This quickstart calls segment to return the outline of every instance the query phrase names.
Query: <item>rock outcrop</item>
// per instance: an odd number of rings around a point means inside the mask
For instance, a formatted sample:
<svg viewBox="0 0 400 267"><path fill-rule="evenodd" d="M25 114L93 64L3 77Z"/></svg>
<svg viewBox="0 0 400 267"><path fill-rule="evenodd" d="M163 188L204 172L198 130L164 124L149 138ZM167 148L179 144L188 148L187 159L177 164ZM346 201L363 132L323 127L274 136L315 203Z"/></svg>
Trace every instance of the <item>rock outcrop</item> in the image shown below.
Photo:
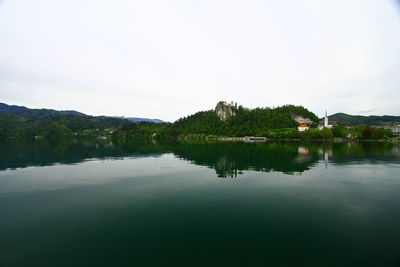
<svg viewBox="0 0 400 267"><path fill-rule="evenodd" d="M215 111L218 116L221 120L226 121L230 116L234 116L236 115L235 110L237 108L237 104L233 102L229 103L225 101L222 101L218 102L215 108Z"/></svg>
<svg viewBox="0 0 400 267"><path fill-rule="evenodd" d="M294 115L293 114L293 119L300 124L310 124L314 122L311 119L303 117L304 116Z"/></svg>

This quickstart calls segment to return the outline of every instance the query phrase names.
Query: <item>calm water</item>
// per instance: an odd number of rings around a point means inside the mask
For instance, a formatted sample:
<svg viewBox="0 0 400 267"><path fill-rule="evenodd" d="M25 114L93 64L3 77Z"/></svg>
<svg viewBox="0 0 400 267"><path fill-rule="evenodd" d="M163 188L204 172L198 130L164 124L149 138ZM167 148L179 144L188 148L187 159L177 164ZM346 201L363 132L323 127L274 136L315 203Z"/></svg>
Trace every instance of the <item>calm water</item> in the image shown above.
<svg viewBox="0 0 400 267"><path fill-rule="evenodd" d="M59 143L3 141L0 145L0 266L268 266L400 266L400 145L377 143L331 144L276 143L152 144L127 144L121 145L90 142Z"/></svg>

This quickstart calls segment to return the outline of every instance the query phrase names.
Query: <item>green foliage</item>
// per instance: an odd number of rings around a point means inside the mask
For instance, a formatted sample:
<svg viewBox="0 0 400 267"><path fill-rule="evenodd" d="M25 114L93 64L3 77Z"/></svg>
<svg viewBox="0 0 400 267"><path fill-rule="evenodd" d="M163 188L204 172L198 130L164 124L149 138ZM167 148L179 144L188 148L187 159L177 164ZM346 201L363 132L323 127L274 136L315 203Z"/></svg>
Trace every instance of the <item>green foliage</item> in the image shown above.
<svg viewBox="0 0 400 267"><path fill-rule="evenodd" d="M333 138L333 134L331 129L329 128L324 128L320 130L320 138L323 139L329 139Z"/></svg>
<svg viewBox="0 0 400 267"><path fill-rule="evenodd" d="M312 128L305 131L301 132L302 135L302 139L308 140L317 139L321 139L321 131L317 129Z"/></svg>
<svg viewBox="0 0 400 267"><path fill-rule="evenodd" d="M345 126L341 125L337 125L332 128L332 131L333 137L338 138L343 138L347 137L347 132L348 132Z"/></svg>
<svg viewBox="0 0 400 267"><path fill-rule="evenodd" d="M301 132L294 128L283 128L285 129L280 129L272 130L268 131L266 137L272 138L273 139L299 139L302 137Z"/></svg>
<svg viewBox="0 0 400 267"><path fill-rule="evenodd" d="M298 133L296 128L298 124L293 118L295 115L309 118L318 122L318 117L314 114L303 107L299 106L287 105L282 107L272 108L262 108L248 109L240 106L234 109L236 115L229 117L226 121L222 121L213 110L198 112L190 116L182 118L173 123L169 129L170 133L176 136L187 136L191 134L198 134L224 136L266 136L270 135L275 136L293 136L287 138L298 138ZM277 132L270 132L274 129L284 129L291 128L287 133Z"/></svg>
<svg viewBox="0 0 400 267"><path fill-rule="evenodd" d="M162 139L171 139L171 136L176 137L176 136L169 132L169 124L165 123L141 122L133 124L129 122L122 127L119 131L116 131L113 135L113 140L139 140L137 141L144 140L149 140L153 138ZM171 134L164 134L169 133Z"/></svg>
<svg viewBox="0 0 400 267"><path fill-rule="evenodd" d="M236 115L230 117L225 121L221 120L213 110L198 112L190 116L182 118L171 124L140 123L133 125L124 126L114 134L114 138L119 139L127 140L131 139L135 140L155 138L161 140L204 140L210 137L217 137L230 136L234 137L251 136L264 136L273 139L292 139L315 140L328 140L334 138L377 139L382 139L391 137L391 131L375 127L370 127L365 125L354 128L349 128L340 124L332 128L324 128L321 130L316 129L317 124L313 123L311 128L300 133L297 129L298 123L292 118L295 116L300 116L314 120L318 120L316 115L301 106L286 105L286 106L274 108L264 108L248 109L241 106L234 109Z"/></svg>
<svg viewBox="0 0 400 267"><path fill-rule="evenodd" d="M367 126L365 126L362 130L361 138L362 137L364 139L370 139L371 135L372 135L372 131L371 127Z"/></svg>
<svg viewBox="0 0 400 267"><path fill-rule="evenodd" d="M74 134L73 133L67 126L60 122L54 122L50 124L49 125L44 133L44 137L50 139L57 139L61 138L70 137Z"/></svg>
<svg viewBox="0 0 400 267"><path fill-rule="evenodd" d="M347 137L354 138L364 140L369 140L386 139L392 137L393 135L391 130L382 128L380 127L371 127L367 125L360 125L360 126L353 128L349 129L343 126L335 126L332 130L334 137L342 137L340 138Z"/></svg>

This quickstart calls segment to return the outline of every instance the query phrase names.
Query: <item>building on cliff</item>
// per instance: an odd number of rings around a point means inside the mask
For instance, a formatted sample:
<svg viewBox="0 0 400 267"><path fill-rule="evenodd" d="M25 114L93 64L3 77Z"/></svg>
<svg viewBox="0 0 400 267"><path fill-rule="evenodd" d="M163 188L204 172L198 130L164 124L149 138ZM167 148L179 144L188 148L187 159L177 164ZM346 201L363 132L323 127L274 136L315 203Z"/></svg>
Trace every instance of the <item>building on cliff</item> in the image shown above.
<svg viewBox="0 0 400 267"><path fill-rule="evenodd" d="M224 121L228 119L231 116L235 116L236 114L235 109L237 109L237 103L234 103L233 101L229 103L225 101L222 101L218 102L215 108L215 111L217 115L220 119Z"/></svg>

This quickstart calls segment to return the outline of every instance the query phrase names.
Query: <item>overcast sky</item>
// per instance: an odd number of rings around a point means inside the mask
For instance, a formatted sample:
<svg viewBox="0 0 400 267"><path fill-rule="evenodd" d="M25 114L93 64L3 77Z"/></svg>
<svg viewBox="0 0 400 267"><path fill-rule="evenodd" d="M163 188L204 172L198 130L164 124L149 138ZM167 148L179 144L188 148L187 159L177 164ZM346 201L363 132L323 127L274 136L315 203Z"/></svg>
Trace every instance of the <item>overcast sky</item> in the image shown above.
<svg viewBox="0 0 400 267"><path fill-rule="evenodd" d="M374 114L400 115L400 10L395 0L286 0L279 1L227 0L176 1L160 0L125 1L77 0L0 0L0 102L37 108L71 109L94 115L117 115L156 118L171 121L198 111L212 109L219 100L235 101L247 107L272 107L285 104L303 105L321 117L327 108L329 114L340 112L365 115Z"/></svg>

